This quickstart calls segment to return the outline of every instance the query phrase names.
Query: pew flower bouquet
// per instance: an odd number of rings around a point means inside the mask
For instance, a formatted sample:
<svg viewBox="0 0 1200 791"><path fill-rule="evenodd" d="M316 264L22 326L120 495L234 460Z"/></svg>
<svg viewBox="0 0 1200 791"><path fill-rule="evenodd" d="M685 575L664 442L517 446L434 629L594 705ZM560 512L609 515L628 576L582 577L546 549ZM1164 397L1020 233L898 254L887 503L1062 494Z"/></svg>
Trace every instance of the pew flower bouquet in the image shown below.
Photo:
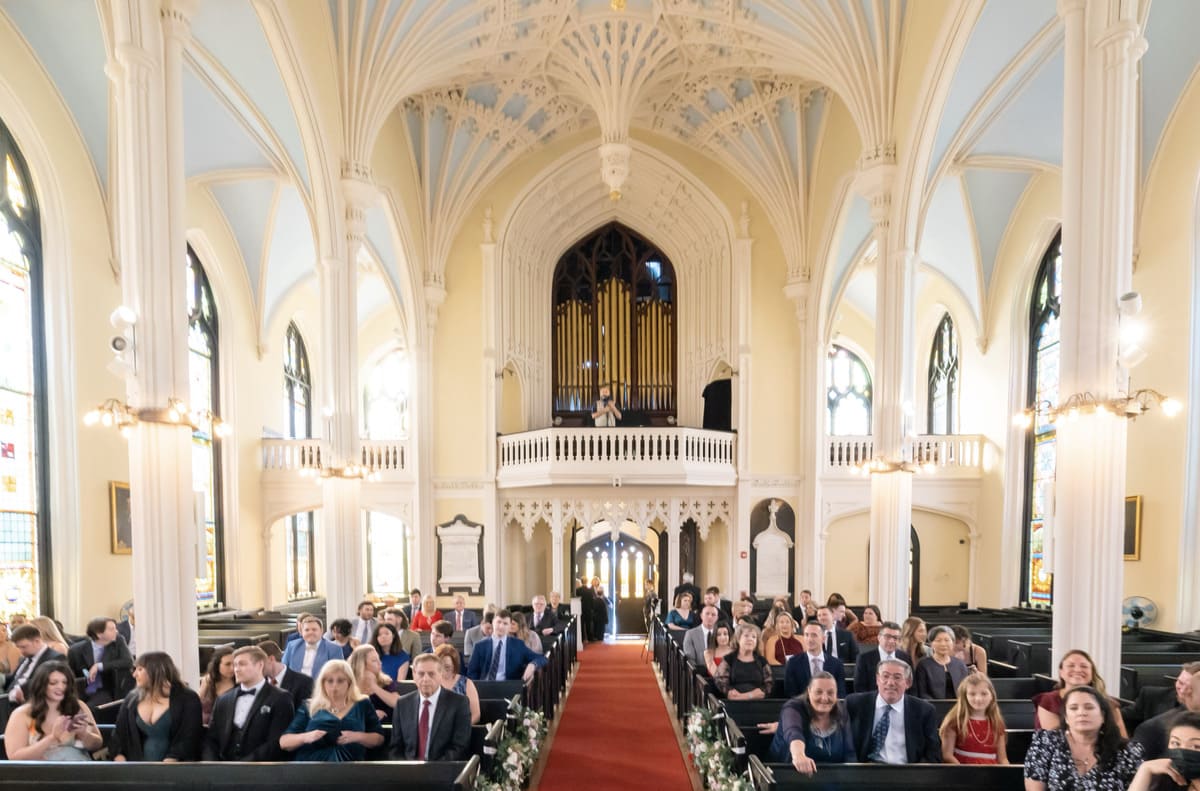
<svg viewBox="0 0 1200 791"><path fill-rule="evenodd" d="M711 711L704 707L698 707L691 712L686 722L686 738L690 749L693 764L703 780L705 787L714 791L753 791L754 787L749 778L737 773L734 766L735 761L733 752L720 733L718 723L723 714Z"/></svg>
<svg viewBox="0 0 1200 791"><path fill-rule="evenodd" d="M515 791L527 787L547 732L547 724L543 714L534 709L517 705L510 707L508 718L508 733L498 746L492 768L492 778L480 779L476 786L479 791Z"/></svg>

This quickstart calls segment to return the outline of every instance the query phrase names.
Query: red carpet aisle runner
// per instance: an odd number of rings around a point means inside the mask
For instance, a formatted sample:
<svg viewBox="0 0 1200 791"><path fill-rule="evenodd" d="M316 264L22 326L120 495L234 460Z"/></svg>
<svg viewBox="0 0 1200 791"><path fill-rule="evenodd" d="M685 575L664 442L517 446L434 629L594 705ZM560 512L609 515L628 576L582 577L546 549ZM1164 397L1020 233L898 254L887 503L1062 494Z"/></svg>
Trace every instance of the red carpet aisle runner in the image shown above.
<svg viewBox="0 0 1200 791"><path fill-rule="evenodd" d="M642 663L640 644L613 645L594 643L579 653L580 666L574 679L539 787L539 791L593 791L597 789L633 789L689 791L691 785L682 754L650 662Z"/></svg>

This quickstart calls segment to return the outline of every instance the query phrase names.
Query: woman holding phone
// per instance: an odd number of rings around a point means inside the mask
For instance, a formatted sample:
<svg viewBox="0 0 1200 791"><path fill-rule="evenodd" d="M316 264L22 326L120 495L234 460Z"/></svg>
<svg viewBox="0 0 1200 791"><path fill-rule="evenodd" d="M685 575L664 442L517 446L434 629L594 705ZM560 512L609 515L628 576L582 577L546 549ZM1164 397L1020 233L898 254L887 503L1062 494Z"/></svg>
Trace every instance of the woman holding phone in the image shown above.
<svg viewBox="0 0 1200 791"><path fill-rule="evenodd" d="M103 740L87 704L78 699L73 676L67 664L59 661L46 662L35 672L30 684L29 701L15 710L10 717L5 732L5 746L9 760L32 761L91 761L91 753L103 747Z"/></svg>

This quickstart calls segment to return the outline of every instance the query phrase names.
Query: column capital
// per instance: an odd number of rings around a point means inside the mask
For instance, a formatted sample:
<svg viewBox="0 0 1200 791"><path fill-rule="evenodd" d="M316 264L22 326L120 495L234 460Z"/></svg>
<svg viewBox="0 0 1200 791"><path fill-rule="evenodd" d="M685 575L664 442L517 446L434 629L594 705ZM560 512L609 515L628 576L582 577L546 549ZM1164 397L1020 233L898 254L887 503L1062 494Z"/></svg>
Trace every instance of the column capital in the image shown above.
<svg viewBox="0 0 1200 791"><path fill-rule="evenodd" d="M431 337L437 325L439 310L446 297L446 290L440 273L426 272L424 286L424 292L426 312L426 323Z"/></svg>
<svg viewBox="0 0 1200 791"><path fill-rule="evenodd" d="M160 12L164 25L164 30L170 35L185 38L190 37L190 22L198 7L198 0L163 0Z"/></svg>
<svg viewBox="0 0 1200 791"><path fill-rule="evenodd" d="M887 222L890 216L893 185L896 179L897 169L894 160L876 159L868 161L860 158L860 169L855 181L855 188L869 201L871 219L877 225Z"/></svg>
<svg viewBox="0 0 1200 791"><path fill-rule="evenodd" d="M794 303L797 320L803 330L807 322L808 308L808 302L811 282L806 278L790 280L784 287L784 294Z"/></svg>

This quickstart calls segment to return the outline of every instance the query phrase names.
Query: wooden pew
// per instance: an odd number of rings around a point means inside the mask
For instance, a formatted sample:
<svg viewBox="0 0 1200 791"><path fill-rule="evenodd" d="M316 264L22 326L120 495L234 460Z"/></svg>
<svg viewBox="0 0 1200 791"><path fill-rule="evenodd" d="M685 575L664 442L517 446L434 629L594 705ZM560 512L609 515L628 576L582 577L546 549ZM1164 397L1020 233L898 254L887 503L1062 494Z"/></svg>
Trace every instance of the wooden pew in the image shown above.
<svg viewBox="0 0 1200 791"><path fill-rule="evenodd" d="M751 755L748 764L755 787L760 791L783 791L787 789L860 789L874 791L881 789L935 788L941 791L1011 791L1023 788L1023 769L1020 765L1000 766L977 766L854 764L822 764L811 778L801 775L789 764L766 764Z"/></svg>

